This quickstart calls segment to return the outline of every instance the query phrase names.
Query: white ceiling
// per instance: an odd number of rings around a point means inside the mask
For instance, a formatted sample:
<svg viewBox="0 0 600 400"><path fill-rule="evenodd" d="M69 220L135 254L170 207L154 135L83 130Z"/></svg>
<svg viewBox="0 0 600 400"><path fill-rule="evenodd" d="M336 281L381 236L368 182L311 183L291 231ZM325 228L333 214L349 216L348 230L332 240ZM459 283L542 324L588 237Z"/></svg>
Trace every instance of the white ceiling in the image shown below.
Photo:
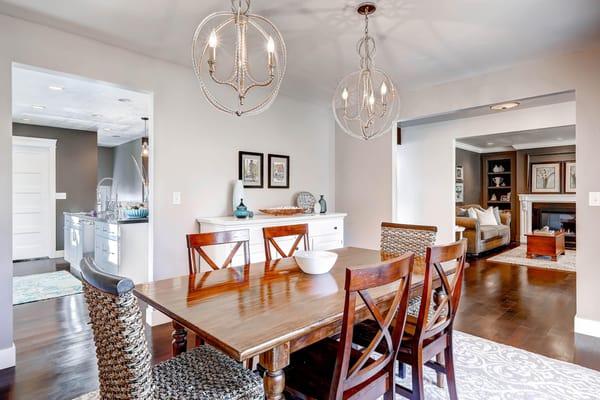
<svg viewBox="0 0 600 400"><path fill-rule="evenodd" d="M21 123L81 130L97 131L99 145L111 147L142 137L144 133L144 124L140 117L149 115L150 105L150 95L120 88L109 84L47 71L43 71L23 66L13 67L13 121ZM59 87L63 90L53 90L49 87ZM124 103L118 99L130 99Z"/></svg>
<svg viewBox="0 0 600 400"><path fill-rule="evenodd" d="M568 126L556 127L523 131L503 133L457 139L457 147L481 153L492 152L507 150L514 150L543 147L553 147L567 145L574 145L576 140L576 128L573 124Z"/></svg>
<svg viewBox="0 0 600 400"><path fill-rule="evenodd" d="M379 11L372 19L371 30L377 41L376 64L389 71L396 83L405 88L413 88L461 78L551 54L581 48L600 38L600 8L598 0L511 0L495 1L469 0L378 0ZM0 12L43 24L190 67L189 48L194 28L208 13L230 9L229 0L0 0ZM253 0L253 11L268 17L280 28L288 46L288 71L281 90L288 95L313 100L329 99L339 79L359 66L354 44L362 33L362 21L353 11L360 0Z"/></svg>

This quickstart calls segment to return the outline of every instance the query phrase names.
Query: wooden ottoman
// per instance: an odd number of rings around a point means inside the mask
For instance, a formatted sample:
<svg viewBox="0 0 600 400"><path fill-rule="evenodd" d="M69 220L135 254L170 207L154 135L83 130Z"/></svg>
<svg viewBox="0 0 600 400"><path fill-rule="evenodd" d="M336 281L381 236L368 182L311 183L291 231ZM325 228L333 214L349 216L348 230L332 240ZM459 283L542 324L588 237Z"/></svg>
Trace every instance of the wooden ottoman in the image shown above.
<svg viewBox="0 0 600 400"><path fill-rule="evenodd" d="M527 240L527 258L533 258L536 256L551 256L553 261L557 261L557 256L565 254L565 236L564 232L556 232L551 234L547 233L538 233L526 234Z"/></svg>

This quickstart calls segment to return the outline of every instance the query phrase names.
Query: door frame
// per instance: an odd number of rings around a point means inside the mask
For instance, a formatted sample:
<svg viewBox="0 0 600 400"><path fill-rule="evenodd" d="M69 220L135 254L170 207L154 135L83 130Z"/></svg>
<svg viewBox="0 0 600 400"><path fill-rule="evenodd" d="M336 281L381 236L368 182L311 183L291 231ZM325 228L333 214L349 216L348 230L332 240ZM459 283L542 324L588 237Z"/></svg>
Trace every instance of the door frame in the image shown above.
<svg viewBox="0 0 600 400"><path fill-rule="evenodd" d="M49 156L48 174L49 184L48 186L49 190L48 202L49 210L49 223L48 247L47 251L48 257L53 258L60 256L60 252L56 251L56 147L57 139L51 139L30 137L18 136L12 136L12 147L14 153L14 146L20 146L47 149ZM14 181L11 188L11 193L14 189Z"/></svg>

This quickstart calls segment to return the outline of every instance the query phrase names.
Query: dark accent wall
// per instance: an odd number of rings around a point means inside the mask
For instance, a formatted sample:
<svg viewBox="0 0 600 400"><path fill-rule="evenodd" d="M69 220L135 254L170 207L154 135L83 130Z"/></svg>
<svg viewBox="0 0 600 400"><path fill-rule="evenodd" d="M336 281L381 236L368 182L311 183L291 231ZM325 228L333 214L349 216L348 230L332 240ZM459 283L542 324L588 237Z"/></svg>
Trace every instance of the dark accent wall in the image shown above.
<svg viewBox="0 0 600 400"><path fill-rule="evenodd" d="M531 163L553 163L569 161L576 161L576 145L570 145L568 146L564 146L544 148L527 149L517 151L517 194L530 193L531 189L529 182L529 176L531 167ZM564 179L561 179L561 191L564 192Z"/></svg>
<svg viewBox="0 0 600 400"><path fill-rule="evenodd" d="M13 136L20 136L53 139L57 139L56 150L56 192L67 194L67 200L56 200L56 250L64 250L64 222L63 211L90 211L95 209L98 159L97 140L97 132L75 130L23 124L13 123Z"/></svg>
<svg viewBox="0 0 600 400"><path fill-rule="evenodd" d="M98 182L102 179L106 177L112 177L114 173L114 148L110 147L98 147L98 159L97 178Z"/></svg>
<svg viewBox="0 0 600 400"><path fill-rule="evenodd" d="M481 156L479 153L473 152L458 148L456 148L456 166L463 166L464 181L463 179L464 187L464 200L463 204L481 204Z"/></svg>

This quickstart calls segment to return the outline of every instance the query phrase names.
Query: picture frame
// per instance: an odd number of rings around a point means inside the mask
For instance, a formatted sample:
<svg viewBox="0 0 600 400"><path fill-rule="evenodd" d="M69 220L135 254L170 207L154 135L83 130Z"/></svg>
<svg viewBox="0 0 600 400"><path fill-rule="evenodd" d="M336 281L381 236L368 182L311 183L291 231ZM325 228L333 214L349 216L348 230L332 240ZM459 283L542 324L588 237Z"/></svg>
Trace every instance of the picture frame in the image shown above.
<svg viewBox="0 0 600 400"><path fill-rule="evenodd" d="M239 151L238 160L238 179L242 180L244 188L264 188L264 154L262 153Z"/></svg>
<svg viewBox="0 0 600 400"><path fill-rule="evenodd" d="M456 203L463 203L464 201L464 183L460 182L457 182L455 185L455 199Z"/></svg>
<svg viewBox="0 0 600 400"><path fill-rule="evenodd" d="M285 155L272 154L268 154L268 169L269 173L268 188L274 188L289 189L290 185L290 157Z"/></svg>
<svg viewBox="0 0 600 400"><path fill-rule="evenodd" d="M463 181L464 179L464 170L463 166L456 166L456 181Z"/></svg>
<svg viewBox="0 0 600 400"><path fill-rule="evenodd" d="M531 193L561 193L561 167L560 163L540 163L531 165Z"/></svg>
<svg viewBox="0 0 600 400"><path fill-rule="evenodd" d="M565 177L564 175L565 184L564 182L565 193L576 193L576 162L574 161L572 162L565 162Z"/></svg>

